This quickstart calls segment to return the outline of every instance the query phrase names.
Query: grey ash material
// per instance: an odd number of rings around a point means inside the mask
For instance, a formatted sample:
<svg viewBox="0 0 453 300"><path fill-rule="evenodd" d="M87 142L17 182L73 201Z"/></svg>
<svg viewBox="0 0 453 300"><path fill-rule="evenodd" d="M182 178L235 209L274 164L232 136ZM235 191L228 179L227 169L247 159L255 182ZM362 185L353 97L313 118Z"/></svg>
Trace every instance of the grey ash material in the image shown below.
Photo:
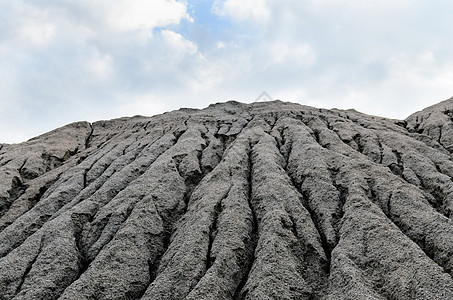
<svg viewBox="0 0 453 300"><path fill-rule="evenodd" d="M152 117L135 117L90 123L82 122L71 124L21 144L0 144L0 299L375 299L453 299L453 159L453 98L414 114L405 120L393 120L362 114L353 110L325 110L278 101L261 103L243 104L233 101L212 105L202 110L184 109Z"/></svg>

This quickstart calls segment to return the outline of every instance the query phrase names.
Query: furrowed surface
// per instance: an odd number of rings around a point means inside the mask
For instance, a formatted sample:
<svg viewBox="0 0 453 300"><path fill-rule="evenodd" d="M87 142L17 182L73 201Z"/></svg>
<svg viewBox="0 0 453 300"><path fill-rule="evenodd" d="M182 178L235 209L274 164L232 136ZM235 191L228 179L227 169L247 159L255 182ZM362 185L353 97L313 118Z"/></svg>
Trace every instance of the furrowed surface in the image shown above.
<svg viewBox="0 0 453 300"><path fill-rule="evenodd" d="M152 117L134 117L92 123L81 122L68 125L21 144L0 144L0 299L367 299L453 299L453 142L453 98L414 114L403 121L370 116L351 110L326 110L278 101L247 104L232 101L213 105L203 110L184 109Z"/></svg>

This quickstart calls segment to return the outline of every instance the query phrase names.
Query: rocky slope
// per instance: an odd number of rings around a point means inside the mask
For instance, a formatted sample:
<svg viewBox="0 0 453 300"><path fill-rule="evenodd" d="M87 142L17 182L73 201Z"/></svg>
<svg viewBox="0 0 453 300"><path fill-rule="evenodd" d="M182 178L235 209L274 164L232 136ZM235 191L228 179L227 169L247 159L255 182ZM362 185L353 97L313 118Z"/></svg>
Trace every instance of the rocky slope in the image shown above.
<svg viewBox="0 0 453 300"><path fill-rule="evenodd" d="M332 299L453 299L453 158L453 98L400 121L365 115L352 110L326 110L277 101L264 103L244 104L233 102L212 105L204 110L184 109L152 117L135 117L92 123L82 122L71 124L21 144L0 146L0 299Z"/></svg>

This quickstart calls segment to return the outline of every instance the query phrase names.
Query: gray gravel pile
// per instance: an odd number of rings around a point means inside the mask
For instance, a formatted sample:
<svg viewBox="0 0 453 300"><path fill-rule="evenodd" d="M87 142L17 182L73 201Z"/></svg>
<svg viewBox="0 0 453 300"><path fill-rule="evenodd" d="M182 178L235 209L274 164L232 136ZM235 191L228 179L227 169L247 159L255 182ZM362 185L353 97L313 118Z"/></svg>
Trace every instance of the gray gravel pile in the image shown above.
<svg viewBox="0 0 453 300"><path fill-rule="evenodd" d="M184 109L152 117L134 117L91 123L83 122L71 124L21 144L0 144L0 299L280 299L453 299L453 121L453 98L414 114L405 120L395 120L366 115L352 110L326 110L278 101L248 104L231 101L212 105L202 110Z"/></svg>

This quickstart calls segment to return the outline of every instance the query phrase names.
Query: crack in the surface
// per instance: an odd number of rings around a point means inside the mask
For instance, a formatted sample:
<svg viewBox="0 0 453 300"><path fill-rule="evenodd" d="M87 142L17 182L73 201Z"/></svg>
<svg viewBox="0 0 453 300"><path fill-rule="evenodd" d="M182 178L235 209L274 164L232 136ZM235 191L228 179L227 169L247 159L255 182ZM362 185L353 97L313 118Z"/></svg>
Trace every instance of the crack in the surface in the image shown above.
<svg viewBox="0 0 453 300"><path fill-rule="evenodd" d="M114 144L116 145L109 145L111 149L104 150L106 149L99 149L97 148L91 151L90 152L90 158L92 161L90 169L94 166L95 163L101 160L108 154L110 154L115 148L121 146L118 144ZM81 154L77 162L77 164L79 164L86 160L88 157L88 153L85 153ZM116 159L118 158L117 156Z"/></svg>
<svg viewBox="0 0 453 300"><path fill-rule="evenodd" d="M362 137L360 133L358 132L357 132L352 136L353 140L356 144L357 145L357 149L356 149L359 153L363 154L364 148L363 144L362 143Z"/></svg>
<svg viewBox="0 0 453 300"><path fill-rule="evenodd" d="M369 239L370 233L378 227L374 225L369 227L368 227L366 232L362 236L362 243L363 247L362 254L362 259L359 263L362 269L366 270L370 273L374 275L375 268L374 266L380 262L377 259L372 257L368 257ZM387 291L383 290L384 282L384 278L380 277L375 278L371 281L370 288L373 290L379 295L386 299L393 299L392 295L388 295Z"/></svg>
<svg viewBox="0 0 453 300"><path fill-rule="evenodd" d="M315 213L310 207L308 203L309 196L307 191L302 191L296 187L293 181L293 184L296 188L301 196L302 196L302 201L303 205L308 212L313 223L319 235L321 241L321 245L323 249L326 256L326 262L325 269L324 271L328 274L330 274L331 264L331 253L334 247L333 245L329 245L327 239L318 219L318 218Z"/></svg>
<svg viewBox="0 0 453 300"><path fill-rule="evenodd" d="M437 140L438 144L442 146L444 149L448 150L445 146L441 141L442 137L443 127L441 124L438 128L439 128L439 135Z"/></svg>
<svg viewBox="0 0 453 300"><path fill-rule="evenodd" d="M89 134L85 140L85 149L88 149L90 147L90 143L93 135L94 129L94 128L93 124L89 123L88 123L90 127L90 132Z"/></svg>
<svg viewBox="0 0 453 300"><path fill-rule="evenodd" d="M159 212L158 208L156 207L157 212L163 223L162 242L162 248L160 252L152 262L148 258L149 279L147 284L141 295L136 299L140 299L146 292L148 288L155 280L159 274L160 264L164 255L168 249L171 242L171 238L173 234L176 229L175 225L177 224L179 219L183 216L184 212L178 212L180 213L174 211L168 212L164 215L163 213Z"/></svg>
<svg viewBox="0 0 453 300"><path fill-rule="evenodd" d="M223 158L223 156L226 150L237 138L240 135L253 119L253 115L250 119L246 119L247 121L241 128L239 132L234 134L223 134L219 133L221 126L219 121L217 124L217 131L213 136L220 141L221 144L223 149L222 148L222 153L221 158ZM221 125L225 125L227 124L223 124ZM230 127L229 130L231 129Z"/></svg>
<svg viewBox="0 0 453 300"><path fill-rule="evenodd" d="M152 121L148 121L143 128L146 133L149 125L150 125Z"/></svg>
<svg viewBox="0 0 453 300"><path fill-rule="evenodd" d="M31 209L40 201L42 197L50 187L53 184L58 180L58 178L53 180L48 181L43 185L39 188L38 193L36 193L27 199L28 203L28 209L15 217L13 221L6 222L0 226L0 231L1 231L10 225L18 218L27 212Z"/></svg>
<svg viewBox="0 0 453 300"><path fill-rule="evenodd" d="M127 221L136 205L142 201L145 195L141 195L137 201L132 205L128 206L124 212L122 210L121 214L115 214L122 218L119 220L114 220L121 222L118 226L108 229L112 230L108 233L108 240L94 253L91 252L92 248L100 238L104 232L105 228L109 222L113 214L109 214L105 219L98 223L102 225L98 227L99 236L98 234L97 238L90 244L84 245L85 252L87 252L87 256L85 254L86 262L89 265L103 249L107 247L109 244L115 237L118 232L126 221ZM93 215L89 214L89 218L88 223L93 224L93 220L96 214L95 212Z"/></svg>
<svg viewBox="0 0 453 300"><path fill-rule="evenodd" d="M335 228L337 236L337 241L336 241L338 244L339 235L342 225L341 223L344 215L344 206L346 202L349 192L348 188L338 184L338 180L337 180L340 169L336 168L329 168L328 170L330 174L331 182L332 184L338 192L339 194L339 198L340 202L336 212L334 220L335 224Z"/></svg>
<svg viewBox="0 0 453 300"><path fill-rule="evenodd" d="M205 271L206 273L213 264L214 264L216 257L211 256L211 252L214 240L217 234L217 225L218 219L222 212L222 203L223 199L222 199L215 205L214 210L214 214L213 221L209 228L209 241L207 250L206 255L206 260ZM227 193L227 198L228 196L229 190Z"/></svg>
<svg viewBox="0 0 453 300"><path fill-rule="evenodd" d="M76 228L74 234L76 241L76 247L79 254L79 272L75 280L71 284L79 279L82 274L87 270L92 262L96 259L97 255L109 245L114 239L116 235L123 225L128 220L136 206L139 205L146 195L142 195L134 204L128 207L122 217L121 225L113 229L115 231L111 233L108 241L102 245L94 255L89 253L90 248L94 243L90 245L84 245L82 234L84 224L91 223L93 222L93 215L89 214L72 214L72 218ZM155 280L160 261L162 257L169 245L171 231L171 227L175 222L175 215L173 214L168 218L164 218L156 208L157 212L163 223L163 230L161 235L163 247L160 249L159 253L154 260L147 259L149 279L146 285L142 290L138 290L126 292L126 299L141 299L149 285ZM103 221L105 227L112 215L110 213ZM80 215L82 219L78 217Z"/></svg>
<svg viewBox="0 0 453 300"><path fill-rule="evenodd" d="M255 260L255 253L258 241L259 231L258 222L256 214L254 209L252 200L253 198L253 165L252 154L253 148L252 143L249 143L248 156L248 191L247 200L248 204L252 217L252 229L250 237L249 245L246 245L248 252L249 259L247 259L248 262L241 280L236 288L235 292L233 296L233 300L243 300L247 297L248 290L242 291L249 279L249 276Z"/></svg>
<svg viewBox="0 0 453 300"><path fill-rule="evenodd" d="M126 153L126 149L133 145L133 143L127 145L126 144L122 150L122 155L113 157L115 158L111 160L109 155L116 150L116 146L102 154L100 158L93 160L93 163L88 167L86 171L86 176L95 166L95 165L105 157L111 161L101 167L102 169L95 180L96 182L99 178L103 178L102 175L112 166L116 166L112 174L105 178L97 188L92 194L96 193L96 190L101 188L108 180L111 177L136 161L141 152L147 145L143 145L141 149L139 147L132 149L137 151L134 152L134 157L125 165L121 167L121 163L119 162L123 157ZM85 187L89 186L92 182L87 181L86 179L86 183Z"/></svg>
<svg viewBox="0 0 453 300"><path fill-rule="evenodd" d="M18 172L20 175L22 183L23 181L24 183L26 179L33 179L31 178L26 178L28 177L25 173L24 175L23 169L28 160L28 158L26 158L20 167L19 166Z"/></svg>
<svg viewBox="0 0 453 300"><path fill-rule="evenodd" d="M161 235L162 239L162 247L152 262L150 259L147 260L148 264L149 279L145 287L141 293L139 293L135 299L141 299L146 292L149 287L156 279L159 275L160 267L161 262L164 255L167 251L171 243L171 239L173 235L177 229L176 226L179 222L180 218L186 213L186 210L180 211L176 208L169 211L166 210L161 212L156 205L156 211L163 223L163 230ZM153 195L153 201L156 200Z"/></svg>
<svg viewBox="0 0 453 300"><path fill-rule="evenodd" d="M104 153L101 153L101 157L94 159L90 166L83 170L83 177L82 182L83 188L79 191L77 195L74 196L73 201L69 202L58 211L51 219L53 219L58 216L61 210L66 208L68 209L75 206L81 202L89 198L99 190L108 180L111 176L117 172L116 169L110 176L106 177L104 181L102 181L102 176L110 166L112 166L120 157L116 157L115 159L111 160L109 164L106 164L102 171L99 175L94 182L100 181L95 189L85 189L93 182L89 182L88 177L87 179L88 174L98 162L116 148L116 146ZM60 174L59 177L60 178L62 174ZM67 205L71 205L68 208Z"/></svg>
<svg viewBox="0 0 453 300"><path fill-rule="evenodd" d="M393 192L391 192L388 197L387 201L386 202L386 207L388 215L391 216L392 214L391 210L392 208L391 204L391 200L393 196Z"/></svg>
<svg viewBox="0 0 453 300"><path fill-rule="evenodd" d="M369 177L365 178L368 186L366 193L369 200L381 208L381 210L389 221L397 227L406 237L419 246L419 247L424 253L428 257L436 264L446 273L449 273L452 277L451 271L445 264L445 263L436 259L435 246L432 250L426 243L426 234L424 234L420 237L410 234L411 229L409 225L404 223L399 219L399 215L392 213L391 200L392 202L393 193L390 193L385 204L385 207L382 207L384 204L379 200L379 196L374 187L375 186L375 182L374 178Z"/></svg>
<svg viewBox="0 0 453 300"><path fill-rule="evenodd" d="M115 169L113 173L101 183L97 188L92 190L93 191L88 190L89 194L80 196L83 191L86 191L85 187L91 183L87 183L86 176L90 169L95 165L97 161L94 161L90 168L87 170L85 169L83 174L84 188L76 195L74 199L79 197L83 198L78 199L76 203L72 203L72 206L67 209L69 209L88 199L100 190L112 175L120 171L134 163L140 154L147 145L146 144L136 148L135 157L131 159L128 164L125 165L121 168ZM154 160L150 162L149 166L140 166L146 170L141 170L137 176L127 182L123 182L123 186L118 190L110 194L110 198L112 199L118 195L122 191L127 188L128 185L146 172L147 169L154 163L156 159L162 155L165 151ZM101 236L104 229L108 222L108 218L107 221L98 223L101 225L96 232L99 235L94 239L93 239L91 244L85 245L87 249L91 248ZM98 206L97 209L89 221L92 226L93 217L105 206ZM117 161L117 159L114 159L105 167L103 172L101 175L105 173L105 171ZM101 249L107 244L111 241L115 234L112 235L112 236ZM95 258L88 258L87 259L92 260ZM113 149L109 150L113 152ZM106 154L102 155L105 156ZM97 177L100 178L101 176Z"/></svg>
<svg viewBox="0 0 453 300"><path fill-rule="evenodd" d="M0 217L7 213L10 208L15 201L23 195L29 186L30 185L24 184L21 180L21 179L16 176L15 175L12 179L11 183L11 187L7 192L9 197L0 197Z"/></svg>
<svg viewBox="0 0 453 300"><path fill-rule="evenodd" d="M93 215L85 213L79 214L81 213L74 213L70 216L74 225L74 232L75 246L78 254L78 268L79 270L77 275L73 282L77 281L80 277L88 268L91 262L86 252L82 239L82 234L83 228L86 223L92 223Z"/></svg>
<svg viewBox="0 0 453 300"><path fill-rule="evenodd" d="M282 167L288 179L288 183L293 187L301 200L302 205L308 213L311 220L320 238L321 245L326 258L319 263L315 257L314 262L312 255L317 256L316 251L311 245L303 246L299 244L303 238L303 237L299 235L296 225L296 221L290 211L285 210L292 223L291 230L298 242L292 250L296 257L300 262L302 264L306 264L312 267L313 263L320 267L323 273L319 282L311 282L310 284L319 285L308 295L309 299L318 299L318 293L323 293L322 291L328 283L328 275L330 271L331 251L325 238L321 234L322 230L318 226L315 214L309 208L308 201L308 195L304 196L288 172L288 162L292 149L292 141L285 141L284 133L284 129L278 133L280 133L282 141L280 144L275 136L276 146L281 156L284 160L284 164ZM298 272L303 276L307 270L304 268L298 268ZM289 147L285 147L288 142ZM282 150L284 146L286 150ZM304 179L300 185L302 186ZM308 277L312 277L309 274Z"/></svg>
<svg viewBox="0 0 453 300"><path fill-rule="evenodd" d="M39 246L37 253L34 257L30 263L28 263L27 267L19 283L18 287L17 287L13 298L17 296L20 292L27 276L31 270L33 266L40 254L43 248L44 239L41 236Z"/></svg>
<svg viewBox="0 0 453 300"><path fill-rule="evenodd" d="M173 159L175 161L176 169L179 175L184 181L184 182L186 189L183 199L185 206L184 210L187 211L191 196L193 192L203 178L204 176L202 173L198 172L192 172L186 176L183 176L182 172L180 170L180 163L182 159L182 157L186 157L186 154L179 156L174 156Z"/></svg>
<svg viewBox="0 0 453 300"><path fill-rule="evenodd" d="M45 172L48 172L59 167L63 165L65 161L65 157L61 158L47 153L42 153L41 157L43 161L43 163L45 167Z"/></svg>
<svg viewBox="0 0 453 300"><path fill-rule="evenodd" d="M132 176L126 176L127 180L125 179L121 181L121 188L113 190L113 194L109 189L109 196L110 200L106 203L98 208L99 211L103 207L121 192L126 189L129 184L136 180L145 173L160 156L165 153L168 149L158 155L154 160L150 161L145 165L142 164L134 169L131 173ZM135 148L134 157L130 159L128 163L122 166L120 164L115 168L110 176L106 177L104 181L100 183L96 189L94 189L92 193L79 200L78 203L90 198L104 186L109 180L113 175L122 172L125 168L129 167L135 163L142 153L144 149L153 145L159 138L151 144L146 144L140 145ZM113 159L104 169L98 178L102 178L102 175L108 170L110 166L117 162L117 159ZM84 188L92 183L84 181ZM79 193L76 197L85 190L81 189ZM176 140L170 148L176 144L178 140ZM126 148L132 145L133 144L126 146ZM86 174L90 171L88 170L85 174Z"/></svg>
<svg viewBox="0 0 453 300"><path fill-rule="evenodd" d="M95 150L93 151L99 150L97 151L103 150L103 148L108 146L109 144L108 142L112 140L117 134L110 134L105 136L105 140L96 146ZM123 140L127 140L130 136L130 135L122 138ZM89 150L92 151L94 150Z"/></svg>
<svg viewBox="0 0 453 300"><path fill-rule="evenodd" d="M205 143L202 147L202 150L197 155L199 162L200 169L202 172L203 177L210 173L221 161L223 157L226 147L224 143L214 135L208 136L205 132L200 131L201 137L204 139ZM209 164L203 163L205 152L210 146L213 141L211 141L210 137L220 142L221 151L215 151L220 148L210 148L215 154L217 158L214 162L210 159ZM234 135L231 144L235 140L237 135ZM209 129L205 126L206 131L209 132Z"/></svg>
<svg viewBox="0 0 453 300"><path fill-rule="evenodd" d="M404 120L397 120L395 123L396 125L401 127L407 130L407 122Z"/></svg>
<svg viewBox="0 0 453 300"><path fill-rule="evenodd" d="M388 166L388 167L392 173L398 176L403 178L404 166L401 153L398 151L394 149L392 149L392 151L395 156L397 160L397 164L393 163L389 165Z"/></svg>
<svg viewBox="0 0 453 300"><path fill-rule="evenodd" d="M293 149L292 148L292 141L287 141L284 133L285 129L286 128L283 128L277 132L280 134L281 142L275 137L274 137L276 144L281 156L282 156L284 160L284 164L283 168L286 174L288 174L288 170L287 170L289 162L289 159L291 155ZM283 150L283 147L285 147L285 150Z"/></svg>
<svg viewBox="0 0 453 300"><path fill-rule="evenodd" d="M337 170L328 169L331 172L332 184L335 187L339 194L339 198L340 202L334 215L332 215L333 219L333 224L336 235L335 240L332 244L328 241L323 229L321 225L321 221L313 209L309 206L309 200L310 196L308 190L301 190L295 183L291 177L293 185L302 197L302 203L305 208L309 214L314 225L319 235L321 241L321 245L323 249L326 256L326 265L324 266L326 274L330 274L331 270L331 258L332 252L338 243L339 239L339 232L341 228L342 224L342 219L344 214L343 207L348 193L347 189L340 186L335 183L335 179ZM307 179L303 178L300 186L302 186L304 181Z"/></svg>
<svg viewBox="0 0 453 300"><path fill-rule="evenodd" d="M318 117L307 120L303 119L303 116L301 116L297 119L299 120L309 129L310 134L315 142L320 146L325 149L329 150L330 143L323 143L321 136L323 130L315 126L314 128L309 124L318 120L325 125L326 130L330 130L328 128L329 125L325 121Z"/></svg>
<svg viewBox="0 0 453 300"><path fill-rule="evenodd" d="M248 171L249 169L248 176L249 187L248 190L248 202L250 210L252 214L253 220L253 228L252 233L257 234L258 232L258 223L254 208L253 207L252 199L253 195L253 168L252 153L253 149L251 144L249 145L248 162Z"/></svg>
<svg viewBox="0 0 453 300"><path fill-rule="evenodd" d="M215 138L219 140L222 146L222 158L226 150L235 140L237 136L238 135L228 135L215 133L214 136Z"/></svg>
<svg viewBox="0 0 453 300"><path fill-rule="evenodd" d="M5 166L9 163L15 159L10 158L12 159L7 159L4 163L3 161L3 166Z"/></svg>
<svg viewBox="0 0 453 300"><path fill-rule="evenodd" d="M149 286L153 283L157 276L157 274L162 257L169 245L165 246L164 244L164 249L161 254L158 255L155 260L147 259L148 271L149 276L148 281L143 289L144 290L139 291L135 297L130 297L131 299L136 300L142 299L142 298L146 292Z"/></svg>
<svg viewBox="0 0 453 300"><path fill-rule="evenodd" d="M317 129L312 129L313 133L314 140L321 146L323 147L323 145L321 145L319 130Z"/></svg>
<svg viewBox="0 0 453 300"><path fill-rule="evenodd" d="M319 235L321 241L321 245L323 249L326 256L326 265L324 266L324 270L326 274L330 274L331 254L336 245L331 245L329 244L316 214L311 208L308 202L309 200L309 196L308 191L303 191L301 188L306 178L301 178L300 182L298 185L295 180L288 170L288 163L292 149L292 141L286 141L279 147L277 147L280 153L285 160L285 165L283 168L285 172L289 179L290 183L301 197L302 203L303 206L308 213ZM338 190L341 203L340 204L339 210L336 215L334 220L336 221L337 228L335 228L338 234L339 228L339 224L344 214L343 207L347 193L347 190L340 187L335 184L335 180L338 170L333 174L333 170L329 170L331 174L332 183L337 190ZM285 152L282 148L289 142L290 147ZM280 132L283 142L284 138L284 131ZM338 237L336 242L338 242Z"/></svg>
<svg viewBox="0 0 453 300"><path fill-rule="evenodd" d="M83 175L83 189L84 189L88 186L87 181L87 174L89 171L89 169L85 169Z"/></svg>
<svg viewBox="0 0 453 300"><path fill-rule="evenodd" d="M383 151L383 147L382 142L379 136L377 134L376 137L377 135L378 147L379 147L380 155L379 164L382 164L383 162L384 155Z"/></svg>
<svg viewBox="0 0 453 300"><path fill-rule="evenodd" d="M445 199L447 195L446 195L441 191L439 187L434 187L434 188L427 185L421 177L415 172L414 173L415 175L419 181L421 185L421 189L427 201L439 214L443 215L449 219L451 215L451 211L446 211L444 206L445 205L444 200Z"/></svg>

